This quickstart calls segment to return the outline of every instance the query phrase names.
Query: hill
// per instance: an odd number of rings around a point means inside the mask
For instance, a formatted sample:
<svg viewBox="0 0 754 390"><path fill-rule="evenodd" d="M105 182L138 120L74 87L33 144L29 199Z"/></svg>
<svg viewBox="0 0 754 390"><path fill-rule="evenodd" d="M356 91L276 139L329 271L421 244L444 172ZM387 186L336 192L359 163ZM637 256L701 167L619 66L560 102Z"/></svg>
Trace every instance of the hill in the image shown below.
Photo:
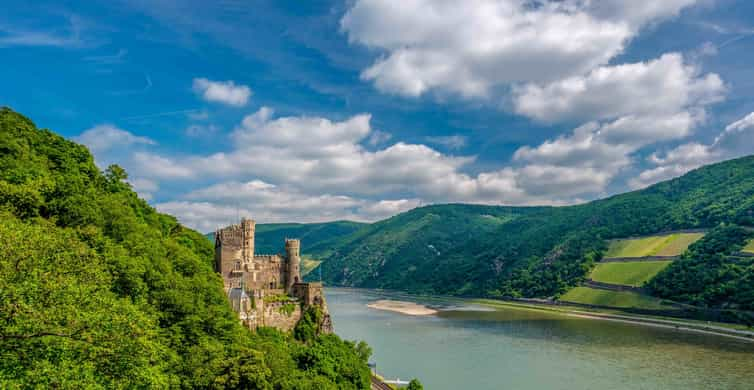
<svg viewBox="0 0 754 390"><path fill-rule="evenodd" d="M339 285L396 289L410 292L497 297L557 297L583 281L594 265L607 251L610 240L688 229L712 229L721 226L754 226L754 155L700 168L675 179L653 185L645 189L575 206L526 208L458 205L430 206L413 210L366 227L327 246L312 248L323 258L322 273L326 281ZM735 277L745 281L754 276L754 269L743 267ZM676 264L662 271L663 276L679 271ZM705 237L690 246L701 245L714 237ZM698 237L677 242L686 245ZM719 301L709 303L719 305Z"/></svg>
<svg viewBox="0 0 754 390"><path fill-rule="evenodd" d="M116 165L101 173L87 149L46 130L40 130L28 119L4 107L0 111L0 388L337 388L352 389L369 387L368 346L342 341L336 336L300 331L297 337L266 328L254 333L242 327L226 300L220 277L212 271L212 244L202 235L179 224L174 217L156 212L130 189L125 171Z"/></svg>
<svg viewBox="0 0 754 390"><path fill-rule="evenodd" d="M255 246L255 252L262 254L272 254L282 252L285 238L297 238L301 240L302 244L302 253L307 253L311 252L313 248L321 244L350 234L367 225L363 223L348 221L332 221L334 222L316 223L275 223L265 224L261 223L256 225ZM206 234L207 238L214 242L214 232Z"/></svg>
<svg viewBox="0 0 754 390"><path fill-rule="evenodd" d="M312 256L323 260L323 277L327 280L341 285L398 289L416 292L441 292L434 287L443 282L443 277L472 271L473 263L453 256L458 248L478 236L491 234L504 225L522 216L539 212L542 208L519 208L473 205L454 204L422 207L367 226L337 241L324 242L312 248ZM454 281L448 280L450 287Z"/></svg>

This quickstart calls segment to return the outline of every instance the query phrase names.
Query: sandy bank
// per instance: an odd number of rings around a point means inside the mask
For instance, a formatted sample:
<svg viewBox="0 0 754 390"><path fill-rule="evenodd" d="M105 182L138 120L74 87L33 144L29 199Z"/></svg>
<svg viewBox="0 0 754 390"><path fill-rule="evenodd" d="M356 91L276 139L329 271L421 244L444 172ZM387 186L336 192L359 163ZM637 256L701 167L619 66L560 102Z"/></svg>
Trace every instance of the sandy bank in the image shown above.
<svg viewBox="0 0 754 390"><path fill-rule="evenodd" d="M438 311L419 304L411 302L388 300L379 300L366 305L370 308L396 312L408 315L419 316L434 315Z"/></svg>

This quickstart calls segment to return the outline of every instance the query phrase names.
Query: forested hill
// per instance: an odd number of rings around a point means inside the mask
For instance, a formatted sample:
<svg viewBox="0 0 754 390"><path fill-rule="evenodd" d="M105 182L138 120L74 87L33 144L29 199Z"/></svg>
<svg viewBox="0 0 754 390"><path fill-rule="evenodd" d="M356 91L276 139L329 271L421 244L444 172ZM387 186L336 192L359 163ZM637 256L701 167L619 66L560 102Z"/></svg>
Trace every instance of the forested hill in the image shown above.
<svg viewBox="0 0 754 390"><path fill-rule="evenodd" d="M640 190L576 206L527 208L456 205L442 205L419 208L366 227L326 247L315 248L322 263L322 274L327 282L339 285L388 288L413 292L484 296L541 297L557 296L579 282L606 249L605 240L688 228L712 228L721 224L754 226L754 155L700 168L680 177ZM745 272L754 274L750 266Z"/></svg>
<svg viewBox="0 0 754 390"><path fill-rule="evenodd" d="M0 111L0 388L149 388L350 389L369 388L368 347L343 341L334 335L314 335L309 331L294 332L299 338L268 329L254 333L242 327L224 296L221 279L212 271L212 245L203 235L180 225L173 216L158 213L134 193L125 181L126 173L115 165L100 173L87 149L46 130L38 130L30 120L4 107Z"/></svg>
<svg viewBox="0 0 754 390"><path fill-rule="evenodd" d="M274 223L264 224L260 223L256 224L255 237L255 253L262 254L273 254L282 252L284 249L284 240L287 238L297 238L301 240L302 252L306 254L312 251L312 249L320 245L350 234L365 226L367 224L349 221L333 221L335 222L315 223ZM209 239L214 242L214 232L205 234Z"/></svg>

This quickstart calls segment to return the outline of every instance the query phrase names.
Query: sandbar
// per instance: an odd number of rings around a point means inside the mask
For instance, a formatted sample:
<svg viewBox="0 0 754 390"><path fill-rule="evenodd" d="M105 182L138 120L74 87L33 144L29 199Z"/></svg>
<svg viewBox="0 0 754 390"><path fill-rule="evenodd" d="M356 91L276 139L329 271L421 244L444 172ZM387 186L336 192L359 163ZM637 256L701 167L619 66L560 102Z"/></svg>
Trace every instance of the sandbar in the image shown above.
<svg viewBox="0 0 754 390"><path fill-rule="evenodd" d="M423 316L436 314L438 311L416 303L410 302L390 300L378 300L367 305L368 307L379 310L391 311L414 316Z"/></svg>

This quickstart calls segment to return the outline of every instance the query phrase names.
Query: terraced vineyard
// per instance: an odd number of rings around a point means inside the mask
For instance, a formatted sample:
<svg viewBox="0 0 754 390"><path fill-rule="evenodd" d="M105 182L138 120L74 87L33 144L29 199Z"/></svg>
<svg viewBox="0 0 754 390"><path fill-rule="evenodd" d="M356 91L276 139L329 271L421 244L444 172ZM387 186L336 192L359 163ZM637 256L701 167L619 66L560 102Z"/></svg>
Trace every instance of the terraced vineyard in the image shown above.
<svg viewBox="0 0 754 390"><path fill-rule="evenodd" d="M673 307L662 304L659 299L629 291L610 291L585 287L575 287L559 298L562 301L592 305L605 306L620 308L635 308L651 310L659 310L670 309Z"/></svg>
<svg viewBox="0 0 754 390"><path fill-rule="evenodd" d="M671 264L671 261L643 261L639 262L618 262L600 263L595 267L590 276L591 279L598 282L636 287L641 287L646 282L653 278L657 274Z"/></svg>
<svg viewBox="0 0 754 390"><path fill-rule="evenodd" d="M752 253L754 253L754 240L751 240L745 247L743 250L743 252Z"/></svg>
<svg viewBox="0 0 754 390"><path fill-rule="evenodd" d="M321 261L313 259L307 256L301 258L301 275L304 276L308 274L318 266L321 264Z"/></svg>
<svg viewBox="0 0 754 390"><path fill-rule="evenodd" d="M635 258L653 256L677 256L683 253L687 249L689 245L703 237L704 233L672 233L674 234L661 235L630 239L613 240L610 244L607 252L604 257L607 259L612 258Z"/></svg>

